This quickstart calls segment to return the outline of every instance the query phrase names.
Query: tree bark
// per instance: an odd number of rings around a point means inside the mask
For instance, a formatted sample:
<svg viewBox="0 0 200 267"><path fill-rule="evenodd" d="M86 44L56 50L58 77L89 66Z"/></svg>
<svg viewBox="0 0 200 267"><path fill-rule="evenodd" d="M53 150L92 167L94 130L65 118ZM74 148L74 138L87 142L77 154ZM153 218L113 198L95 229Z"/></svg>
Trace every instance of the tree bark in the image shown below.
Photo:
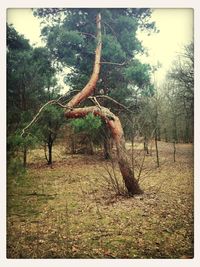
<svg viewBox="0 0 200 267"><path fill-rule="evenodd" d="M83 89L78 93L67 103L67 107L70 109L77 105L87 98L87 97L91 95L95 88L99 77L100 68L100 64L102 45L101 26L101 17L100 12L97 16L96 20L97 28L97 46L95 52L95 60L93 70L93 72L89 81Z"/></svg>
<svg viewBox="0 0 200 267"><path fill-rule="evenodd" d="M23 154L23 167L26 168L27 164L27 149L26 145L24 145Z"/></svg>
<svg viewBox="0 0 200 267"><path fill-rule="evenodd" d="M149 155L148 141L148 139L145 135L144 140L144 151L146 151L146 154Z"/></svg>
<svg viewBox="0 0 200 267"><path fill-rule="evenodd" d="M105 136L103 141L104 155L104 159L110 159L111 158L111 154L110 156L111 152L111 148L110 139L106 136Z"/></svg>
<svg viewBox="0 0 200 267"><path fill-rule="evenodd" d="M167 130L168 129L164 128L165 141L166 142L168 142Z"/></svg>
<svg viewBox="0 0 200 267"><path fill-rule="evenodd" d="M159 158L158 145L157 131L157 128L155 131L155 143L156 153L157 167L161 166L160 165Z"/></svg>
<svg viewBox="0 0 200 267"><path fill-rule="evenodd" d="M88 141L89 147L88 145L87 153L91 155L94 155L94 146L93 141L89 138L88 137Z"/></svg>
<svg viewBox="0 0 200 267"><path fill-rule="evenodd" d="M176 141L174 139L173 144L173 161L176 162Z"/></svg>
<svg viewBox="0 0 200 267"><path fill-rule="evenodd" d="M52 143L48 143L48 165L52 165Z"/></svg>
<svg viewBox="0 0 200 267"><path fill-rule="evenodd" d="M53 143L54 139L53 141L52 137L50 132L48 138L47 142L45 142L44 147L45 159L47 160L47 164L50 165L52 165L52 153ZM46 146L48 149L48 155L47 157L47 153Z"/></svg>
<svg viewBox="0 0 200 267"><path fill-rule="evenodd" d="M71 146L71 153L72 155L75 154L75 145L74 134L74 132L70 138Z"/></svg>

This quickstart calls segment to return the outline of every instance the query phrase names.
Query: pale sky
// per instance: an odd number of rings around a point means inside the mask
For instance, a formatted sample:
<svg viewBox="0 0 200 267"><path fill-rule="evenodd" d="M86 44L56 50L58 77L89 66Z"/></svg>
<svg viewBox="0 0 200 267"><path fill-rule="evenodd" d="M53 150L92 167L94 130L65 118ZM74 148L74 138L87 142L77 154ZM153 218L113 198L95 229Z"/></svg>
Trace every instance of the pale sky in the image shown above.
<svg viewBox="0 0 200 267"><path fill-rule="evenodd" d="M172 64L173 60L177 57L178 53L182 50L183 46L187 44L193 40L193 9L162 9L154 9L151 20L156 22L156 25L160 32L156 34L152 33L149 37L145 32L139 32L138 37L142 42L144 46L148 49L148 57L144 56L140 57L141 61L145 63L149 63L155 65L159 62L163 65L155 74L157 83L162 83L163 80L164 82L165 74ZM31 9L8 9L7 15L7 19L8 23L12 23L17 31L22 34L28 39L30 40L31 44L35 44L37 46L43 45L40 36L40 23L38 19L33 16Z"/></svg>
<svg viewBox="0 0 200 267"><path fill-rule="evenodd" d="M178 55L179 52L181 52L184 46L189 43L193 40L193 9L154 9L152 16L152 21L155 21L157 27L160 31L159 33L148 36L145 33L141 32L138 35L139 39L142 40L144 46L148 48L149 57L142 57L142 61L152 64L156 65L158 61L162 64L162 67L157 71L156 76L156 80L159 82L163 81L164 78L167 71L171 66L173 62Z"/></svg>

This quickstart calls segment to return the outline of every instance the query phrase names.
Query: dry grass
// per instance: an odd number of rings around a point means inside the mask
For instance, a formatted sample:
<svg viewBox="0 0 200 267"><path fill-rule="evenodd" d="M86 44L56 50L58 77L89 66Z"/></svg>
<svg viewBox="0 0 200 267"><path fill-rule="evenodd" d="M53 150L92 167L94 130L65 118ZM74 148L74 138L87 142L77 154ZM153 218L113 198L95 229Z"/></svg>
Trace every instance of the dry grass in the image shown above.
<svg viewBox="0 0 200 267"><path fill-rule="evenodd" d="M98 155L94 156L78 155L65 155L61 147L57 147L57 155L54 156L55 161L53 168L47 167L40 151L33 151L29 160L29 169L23 177L8 177L8 203L7 226L7 258L176 258L193 257L193 151L191 145L177 144L177 162L173 163L173 154L172 145L159 142L161 167L156 169L155 155L146 157L145 164L146 171L141 179L141 185L145 192L144 194L133 198L117 195L111 189L105 182L105 161Z"/></svg>

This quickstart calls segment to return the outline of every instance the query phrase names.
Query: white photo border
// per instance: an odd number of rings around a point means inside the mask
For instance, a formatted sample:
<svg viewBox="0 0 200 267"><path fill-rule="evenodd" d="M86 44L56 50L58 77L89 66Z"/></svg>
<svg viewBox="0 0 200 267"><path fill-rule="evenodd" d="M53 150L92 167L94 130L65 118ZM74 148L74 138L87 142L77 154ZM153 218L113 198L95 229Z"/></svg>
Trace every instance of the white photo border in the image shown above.
<svg viewBox="0 0 200 267"><path fill-rule="evenodd" d="M21 267L44 266L60 266L80 266L86 267L110 266L143 267L150 266L155 267L166 266L181 267L200 266L200 191L200 167L200 124L199 120L200 116L200 38L200 1L194 0L130 0L92 0L61 0L57 1L53 0L30 0L12 1L9 0L0 2L0 23L1 27L0 32L0 41L1 45L0 54L0 69L1 77L0 81L1 85L0 96L0 162L0 175L1 173L0 183L0 266L4 267L17 266ZM104 259L24 259L7 259L6 256L6 12L7 8L38 8L40 7L72 7L76 8L85 7L111 7L121 8L124 7L140 8L144 7L153 8L194 8L194 18L195 68L195 87L194 110L195 121L194 128L194 203L195 211L194 230L194 259L115 259L110 260Z"/></svg>

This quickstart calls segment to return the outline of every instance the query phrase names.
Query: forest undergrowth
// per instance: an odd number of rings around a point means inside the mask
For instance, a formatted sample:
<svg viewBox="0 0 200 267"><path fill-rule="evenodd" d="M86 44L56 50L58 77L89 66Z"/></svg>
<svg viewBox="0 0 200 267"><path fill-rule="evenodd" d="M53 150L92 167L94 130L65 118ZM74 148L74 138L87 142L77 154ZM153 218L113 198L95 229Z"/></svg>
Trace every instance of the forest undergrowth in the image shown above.
<svg viewBox="0 0 200 267"><path fill-rule="evenodd" d="M55 146L54 161L52 168L47 166L41 159L43 157L42 150L34 150L30 153L27 172L22 176L7 176L7 258L14 258L193 258L193 149L191 144L177 144L176 157L176 162L173 162L173 145L169 143L159 142L160 155L160 167L156 168L155 151L153 151L152 156L146 156L143 171L145 175L141 174L141 184L144 194L131 197L117 194L106 181L106 168L110 163L103 159L102 155L67 155L60 146ZM149 171L145 172L146 167ZM116 173L120 172L116 169Z"/></svg>

